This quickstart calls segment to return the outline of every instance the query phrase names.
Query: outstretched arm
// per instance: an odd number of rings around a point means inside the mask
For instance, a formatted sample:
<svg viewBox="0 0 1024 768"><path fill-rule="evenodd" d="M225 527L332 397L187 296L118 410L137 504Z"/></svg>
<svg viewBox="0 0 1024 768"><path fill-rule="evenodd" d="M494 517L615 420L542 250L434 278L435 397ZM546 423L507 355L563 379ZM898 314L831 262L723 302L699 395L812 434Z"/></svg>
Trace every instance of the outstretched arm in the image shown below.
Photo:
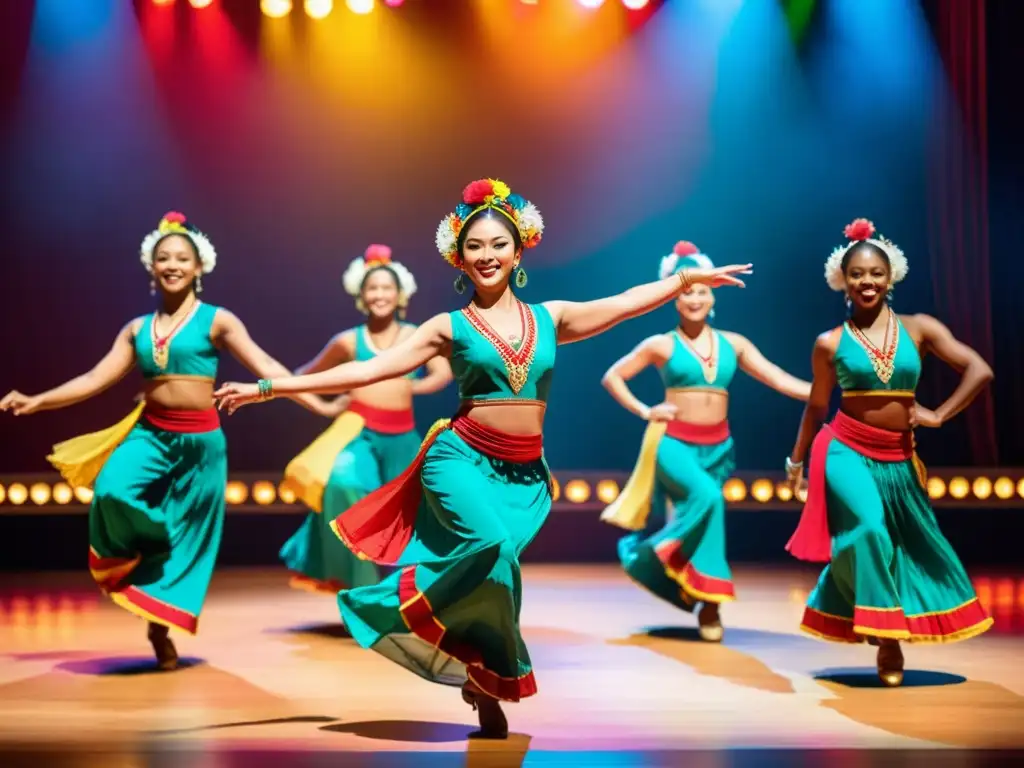
<svg viewBox="0 0 1024 768"><path fill-rule="evenodd" d="M27 396L15 391L8 394L0 402L0 410L10 410L16 415L26 415L39 411L60 409L86 400L104 391L122 379L134 366L134 334L138 321L132 321L119 332L107 354L87 373L80 375L57 387L35 396Z"/></svg>
<svg viewBox="0 0 1024 768"><path fill-rule="evenodd" d="M809 400L812 384L791 375L767 359L754 344L742 335L730 332L723 333L728 339L736 352L740 368L747 374L783 395L805 402Z"/></svg>
<svg viewBox="0 0 1024 768"><path fill-rule="evenodd" d="M433 357L444 353L451 339L451 321L447 314L436 316L416 329L407 339L387 349L369 360L349 362L319 373L296 376L288 376L272 379L269 383L272 394L289 396L301 393L340 393L404 375L423 365ZM242 405L262 399L257 385L227 383L215 393L221 407L232 412Z"/></svg>
<svg viewBox="0 0 1024 768"><path fill-rule="evenodd" d="M801 420L797 438L789 458L796 471L789 476L791 481L798 479L801 473L805 457L818 430L828 414L829 401L836 382L834 363L834 356L836 344L836 331L831 331L818 337L812 355L812 364L813 378L810 394Z"/></svg>
<svg viewBox="0 0 1024 768"><path fill-rule="evenodd" d="M984 387L995 377L992 369L976 351L956 339L948 328L934 317L921 314L913 317L913 324L919 331L922 342L922 352L930 351L961 374L961 381L950 397L934 411L939 424L945 423L967 407Z"/></svg>
<svg viewBox="0 0 1024 768"><path fill-rule="evenodd" d="M644 420L651 419L653 409L638 399L632 392L627 383L647 367L658 363L662 358L657 349L663 340L663 336L652 336L641 342L629 353L618 360L607 370L602 379L602 385L623 408Z"/></svg>
<svg viewBox="0 0 1024 768"><path fill-rule="evenodd" d="M680 273L658 281L637 286L617 295L586 302L553 301L544 303L556 325L558 343L563 344L579 341L601 333L625 320L645 314L669 302L689 288L690 284L701 283L714 287L728 285L743 287L744 283L733 274L750 274L750 264L709 269L685 269Z"/></svg>
<svg viewBox="0 0 1024 768"><path fill-rule="evenodd" d="M453 379L451 368L448 360L443 357L435 356L426 362L427 374L423 377L413 382L412 391L414 395L423 395L435 393L448 385Z"/></svg>
<svg viewBox="0 0 1024 768"><path fill-rule="evenodd" d="M346 331L333 336L314 358L296 369L295 374L299 375L319 372L339 365L352 359L354 346L352 342L352 331Z"/></svg>
<svg viewBox="0 0 1024 768"><path fill-rule="evenodd" d="M218 309L214 325L214 333L216 337L235 358L256 376L265 378L276 375L286 376L290 374L289 370L263 350L251 337L245 326L238 317L224 309ZM321 415L332 415L336 409L321 398L311 395L298 394L290 398L312 412Z"/></svg>

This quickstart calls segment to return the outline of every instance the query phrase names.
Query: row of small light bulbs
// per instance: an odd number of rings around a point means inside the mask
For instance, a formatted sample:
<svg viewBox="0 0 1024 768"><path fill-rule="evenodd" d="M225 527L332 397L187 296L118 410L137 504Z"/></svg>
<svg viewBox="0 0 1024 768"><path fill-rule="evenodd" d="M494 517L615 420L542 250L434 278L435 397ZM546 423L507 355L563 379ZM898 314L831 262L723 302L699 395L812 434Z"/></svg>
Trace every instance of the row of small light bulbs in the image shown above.
<svg viewBox="0 0 1024 768"><path fill-rule="evenodd" d="M964 500L970 495L979 500L987 500L993 496L1001 500L1008 500L1017 495L1024 499L1024 477L1015 483L1013 479L1003 476L993 479L981 475L972 480L957 475L948 481L936 476L928 478L927 489L930 499L937 500L949 496L956 500ZM29 486L16 482L6 487L0 484L0 505L6 501L15 506L20 506L30 500L38 506L54 503L64 505L76 500L86 505L92 501L92 490L83 487L73 488L63 481L52 485L39 481ZM251 498L258 505L265 506L279 501L291 505L297 499L294 491L284 484L277 485L268 481L257 481L250 487L242 481L231 481L226 485L225 498L228 504L235 505L243 504ZM740 478L731 478L723 485L723 495L728 502L743 502L749 497L761 503L766 503L775 499L785 503L793 500L793 491L788 485L765 478L754 480L749 486ZM609 505L620 493L620 485L614 479L603 479L593 484L578 478L569 480L562 489L556 480L553 500L558 501L563 495L566 501L576 504L588 503L592 498ZM805 493L802 489L797 495L797 501L805 501Z"/></svg>

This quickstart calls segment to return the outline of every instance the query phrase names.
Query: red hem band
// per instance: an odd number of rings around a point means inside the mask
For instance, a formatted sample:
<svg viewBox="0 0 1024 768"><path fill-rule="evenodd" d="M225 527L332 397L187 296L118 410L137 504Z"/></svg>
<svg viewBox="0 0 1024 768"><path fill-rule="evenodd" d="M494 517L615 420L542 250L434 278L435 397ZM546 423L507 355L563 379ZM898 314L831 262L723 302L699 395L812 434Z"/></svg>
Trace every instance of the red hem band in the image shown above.
<svg viewBox="0 0 1024 768"><path fill-rule="evenodd" d="M666 436L688 443L696 445L715 445L723 442L731 436L728 420L713 424L703 425L674 420L667 423Z"/></svg>
<svg viewBox="0 0 1024 768"><path fill-rule="evenodd" d="M142 415L150 424L157 428L168 432L186 434L204 433L214 431L220 428L220 421L217 409L195 410L166 409L148 402Z"/></svg>
<svg viewBox="0 0 1024 768"><path fill-rule="evenodd" d="M358 401L352 401L347 410L360 416L364 419L366 428L382 434L401 434L412 431L416 428L413 410L411 408L397 410L377 408Z"/></svg>

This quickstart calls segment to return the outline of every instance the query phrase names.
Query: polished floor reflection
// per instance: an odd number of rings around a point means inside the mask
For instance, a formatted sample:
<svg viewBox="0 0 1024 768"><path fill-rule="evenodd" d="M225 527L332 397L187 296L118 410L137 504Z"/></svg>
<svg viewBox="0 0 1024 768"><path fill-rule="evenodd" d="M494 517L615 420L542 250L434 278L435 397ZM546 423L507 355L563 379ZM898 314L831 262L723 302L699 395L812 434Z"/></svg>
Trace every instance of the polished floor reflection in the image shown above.
<svg viewBox="0 0 1024 768"><path fill-rule="evenodd" d="M198 635L176 640L187 666L174 673L155 672L142 624L95 592L84 574L6 575L0 588L0 765L224 767L265 765L476 766L586 765L591 766L725 766L874 763L880 754L888 764L978 765L995 757L979 750L1024 748L1024 579L1004 574L975 576L978 593L997 619L994 631L966 643L906 647L907 673L903 689L879 688L870 647L827 644L797 633L803 598L815 579L813 570L738 570L739 601L722 609L727 629L723 645L700 643L691 618L637 590L614 566L533 566L525 571L523 625L538 677L540 695L507 709L514 734L505 744L467 741L474 717L455 691L425 683L353 643L339 626L333 598L289 589L281 571L236 571L217 574Z"/></svg>

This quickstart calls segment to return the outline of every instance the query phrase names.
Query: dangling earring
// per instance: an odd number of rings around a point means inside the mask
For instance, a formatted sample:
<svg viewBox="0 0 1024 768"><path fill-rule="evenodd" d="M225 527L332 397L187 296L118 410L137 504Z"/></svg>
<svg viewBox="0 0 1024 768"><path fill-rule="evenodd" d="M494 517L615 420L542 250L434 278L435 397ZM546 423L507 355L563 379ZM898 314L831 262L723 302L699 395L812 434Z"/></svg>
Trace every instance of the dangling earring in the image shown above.
<svg viewBox="0 0 1024 768"><path fill-rule="evenodd" d="M155 279L151 279L150 284L150 294L151 296L155 296L157 292L156 289L156 283Z"/></svg>
<svg viewBox="0 0 1024 768"><path fill-rule="evenodd" d="M464 273L460 272L460 273L454 282L454 287L455 291L459 294L464 294L466 289L464 277Z"/></svg>
<svg viewBox="0 0 1024 768"><path fill-rule="evenodd" d="M195 284L195 293L198 294L202 293L203 289L201 275L196 277Z"/></svg>
<svg viewBox="0 0 1024 768"><path fill-rule="evenodd" d="M852 310L853 306L852 300L847 295L845 303L846 305L846 310L848 315L852 314Z"/></svg>
<svg viewBox="0 0 1024 768"><path fill-rule="evenodd" d="M715 311L713 307L709 312L708 315L709 320L713 321L715 318Z"/></svg>
<svg viewBox="0 0 1024 768"><path fill-rule="evenodd" d="M522 289L528 284L528 276L525 269L520 266L516 267L515 283L516 287Z"/></svg>

